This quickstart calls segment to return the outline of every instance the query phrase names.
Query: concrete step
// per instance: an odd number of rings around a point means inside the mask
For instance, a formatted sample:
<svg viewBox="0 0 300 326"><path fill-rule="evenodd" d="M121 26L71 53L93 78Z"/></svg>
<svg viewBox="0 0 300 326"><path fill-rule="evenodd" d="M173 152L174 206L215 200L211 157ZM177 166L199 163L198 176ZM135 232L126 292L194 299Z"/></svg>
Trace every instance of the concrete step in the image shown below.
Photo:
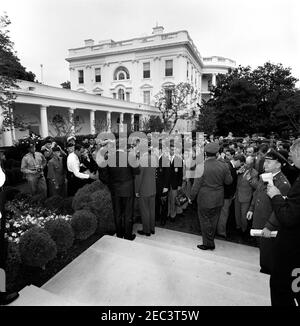
<svg viewBox="0 0 300 326"><path fill-rule="evenodd" d="M228 258L235 260L239 262L244 262L247 264L251 264L254 270L259 270L259 248L217 239L215 239L216 249L213 251L206 251L205 254L207 256L215 256L219 257ZM170 230L165 228L155 227L155 235L152 235L146 239L150 241L160 242L178 247L190 249L194 249L200 251L197 247L198 244L202 244L202 236L181 232ZM142 229L142 224L134 224L134 231ZM137 234L138 238L140 236Z"/></svg>
<svg viewBox="0 0 300 326"><path fill-rule="evenodd" d="M43 289L70 300L76 298L77 302L90 305L233 305L270 305L268 284L267 280L251 271L246 272L234 267L230 268L224 264L196 258L183 253L171 250L108 236L104 236L86 251L67 266L44 285Z"/></svg>
<svg viewBox="0 0 300 326"><path fill-rule="evenodd" d="M73 300L63 298L57 295L38 287L34 286L33 284L22 289L19 293L20 296L13 302L8 306L69 306L76 305Z"/></svg>
<svg viewBox="0 0 300 326"><path fill-rule="evenodd" d="M187 248L182 246L174 245L165 242L159 241L149 241L149 237L145 237L140 235L137 235L135 242L141 243L145 243L146 245L150 245L158 248L162 248L180 252L193 257L197 257L202 259L220 263L231 266L254 272L259 272L260 267L253 264L245 262L239 260L212 254L210 251L204 251L200 250L196 247L191 248Z"/></svg>

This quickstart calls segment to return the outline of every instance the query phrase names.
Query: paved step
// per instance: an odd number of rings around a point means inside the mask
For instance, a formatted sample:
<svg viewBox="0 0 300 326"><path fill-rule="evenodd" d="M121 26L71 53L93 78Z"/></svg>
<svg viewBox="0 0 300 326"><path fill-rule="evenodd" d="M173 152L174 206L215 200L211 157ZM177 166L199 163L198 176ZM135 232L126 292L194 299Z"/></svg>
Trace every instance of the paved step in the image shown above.
<svg viewBox="0 0 300 326"><path fill-rule="evenodd" d="M256 265L250 263L244 262L239 260L212 254L210 251L203 251L194 246L193 248L188 248L176 245L169 244L165 242L155 240L154 241L155 237L153 237L153 241L150 241L148 237L137 235L135 242L141 243L145 243L146 245L150 245L158 248L162 248L180 252L193 257L197 257L202 259L216 262L231 266L235 266L235 267L254 272L259 272L260 268Z"/></svg>
<svg viewBox="0 0 300 326"><path fill-rule="evenodd" d="M252 264L255 270L259 270L259 249L255 247L240 244L222 240L215 239L216 249L213 251L206 251L205 255L210 256L208 255L214 256L233 259L239 262L244 262L248 264ZM202 244L202 236L181 232L171 230L163 228L155 227L155 235L152 235L146 240L158 242L157 241L167 244L189 249L193 249L200 251L197 247L198 244ZM142 224L134 224L134 231L142 229Z"/></svg>
<svg viewBox="0 0 300 326"><path fill-rule="evenodd" d="M70 299L66 299L52 293L41 288L37 287L33 285L29 285L22 289L19 293L20 296L13 302L8 306L68 306L77 305Z"/></svg>
<svg viewBox="0 0 300 326"><path fill-rule="evenodd" d="M104 236L91 247L67 266L44 285L43 289L70 300L76 298L77 302L90 305L199 305L270 305L268 283L266 279L263 283L261 275L256 275L251 271L241 273L241 269L232 267L219 263L198 259L182 253L162 248L157 248L153 246L108 236Z"/></svg>

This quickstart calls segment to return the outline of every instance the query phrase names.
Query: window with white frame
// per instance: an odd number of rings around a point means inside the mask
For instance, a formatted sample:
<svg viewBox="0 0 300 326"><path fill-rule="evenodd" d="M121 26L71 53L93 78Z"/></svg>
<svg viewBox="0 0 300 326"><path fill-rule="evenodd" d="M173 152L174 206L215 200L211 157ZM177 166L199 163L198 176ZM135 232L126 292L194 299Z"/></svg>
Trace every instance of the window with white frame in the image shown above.
<svg viewBox="0 0 300 326"><path fill-rule="evenodd" d="M121 100L125 100L125 93L123 89L119 89L118 92L118 99Z"/></svg>
<svg viewBox="0 0 300 326"><path fill-rule="evenodd" d="M113 80L126 80L130 79L130 75L128 69L122 66L119 67L115 70L113 78L115 79Z"/></svg>
<svg viewBox="0 0 300 326"><path fill-rule="evenodd" d="M95 82L101 82L101 68L95 68Z"/></svg>
<svg viewBox="0 0 300 326"><path fill-rule="evenodd" d="M78 70L78 82L79 84L83 84L84 82L84 71L82 70Z"/></svg>
<svg viewBox="0 0 300 326"><path fill-rule="evenodd" d="M126 101L130 101L130 93L128 92L126 92Z"/></svg>
<svg viewBox="0 0 300 326"><path fill-rule="evenodd" d="M173 60L166 60L165 63L165 76L173 76Z"/></svg>
<svg viewBox="0 0 300 326"><path fill-rule="evenodd" d="M146 62L144 63L143 64L143 78L150 78L150 62Z"/></svg>
<svg viewBox="0 0 300 326"><path fill-rule="evenodd" d="M148 104L149 106L150 102L150 91L148 90L144 91L143 92L143 102L144 104Z"/></svg>

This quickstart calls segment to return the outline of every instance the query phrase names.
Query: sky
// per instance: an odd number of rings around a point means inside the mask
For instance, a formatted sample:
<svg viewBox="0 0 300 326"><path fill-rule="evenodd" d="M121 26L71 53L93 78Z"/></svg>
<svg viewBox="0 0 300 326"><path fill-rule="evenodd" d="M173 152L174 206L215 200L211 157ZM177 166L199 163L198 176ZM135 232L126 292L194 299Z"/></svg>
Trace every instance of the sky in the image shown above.
<svg viewBox="0 0 300 326"><path fill-rule="evenodd" d="M166 32L172 32L180 30L187 30L202 56L209 56L216 55L230 58L236 61L237 65L250 66L254 68L268 61L276 64L281 63L286 67L291 67L293 76L300 79L300 0L161 0L0 0L0 15L6 12L12 22L9 28L12 41L23 66L36 74L37 79L41 82L41 69L39 65L43 64L43 83L60 87L61 83L69 79L68 62L64 60L68 55L68 49L83 46L85 39L94 39L96 44L99 40L111 39L118 41L142 36L151 35L153 27L157 24L164 26ZM296 87L300 87L299 81Z"/></svg>

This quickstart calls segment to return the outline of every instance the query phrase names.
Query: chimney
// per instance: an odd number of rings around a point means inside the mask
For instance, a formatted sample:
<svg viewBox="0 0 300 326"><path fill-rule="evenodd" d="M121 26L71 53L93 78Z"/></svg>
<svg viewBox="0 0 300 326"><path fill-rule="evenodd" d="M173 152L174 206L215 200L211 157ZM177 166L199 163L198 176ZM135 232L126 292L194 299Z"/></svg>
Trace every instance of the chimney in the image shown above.
<svg viewBox="0 0 300 326"><path fill-rule="evenodd" d="M92 39L86 39L88 40L84 40L85 46L93 46L94 44L94 40Z"/></svg>
<svg viewBox="0 0 300 326"><path fill-rule="evenodd" d="M162 34L164 31L164 27L162 26L155 26L157 27L153 27L153 32L151 33L155 35Z"/></svg>

